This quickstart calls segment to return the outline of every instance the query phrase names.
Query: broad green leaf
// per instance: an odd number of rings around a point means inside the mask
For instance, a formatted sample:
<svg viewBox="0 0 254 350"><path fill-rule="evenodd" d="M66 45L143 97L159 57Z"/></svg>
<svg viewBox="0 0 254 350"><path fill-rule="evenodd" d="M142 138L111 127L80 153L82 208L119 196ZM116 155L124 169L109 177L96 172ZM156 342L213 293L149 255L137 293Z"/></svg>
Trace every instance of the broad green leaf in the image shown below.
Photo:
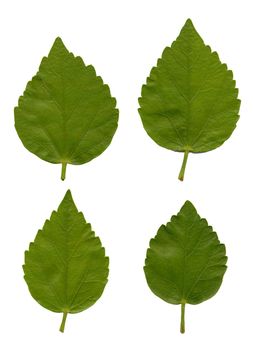
<svg viewBox="0 0 254 350"><path fill-rule="evenodd" d="M194 27L189 18L171 47L166 47L161 58L157 61L157 66L152 69L146 85L142 86L142 96L139 100L140 106L139 112L145 129L150 137L159 145L171 150L184 153L184 158L181 170L178 178L183 181L188 154L193 153L207 152L220 146L229 138L236 126L239 116L240 102L237 98L238 94L233 78L232 71L228 70L226 65L221 63L217 53L211 51L210 47L206 46Z"/></svg>
<svg viewBox="0 0 254 350"><path fill-rule="evenodd" d="M118 112L115 99L111 97L109 87L103 83L102 78L97 76L92 65L86 66L80 57L76 57L66 49L61 39L57 37L47 57L43 58L38 72L27 85L24 94L20 97L18 105L15 109L15 126L18 134L24 146L30 151L45 161L62 164L62 172L61 177L64 181L67 163L77 165L86 163L98 156L108 147L117 128Z"/></svg>
<svg viewBox="0 0 254 350"><path fill-rule="evenodd" d="M185 304L198 304L214 296L220 287L226 268L227 258L225 254L225 247L218 239L217 235L205 219L201 219L191 202L186 201L178 214L172 217L170 222L160 227L155 238L150 240L150 246L148 249L144 269L148 285L154 294L168 303L181 305L181 325L180 329L183 334L185 330Z"/></svg>
<svg viewBox="0 0 254 350"><path fill-rule="evenodd" d="M31 294L34 299L45 308L54 312L64 313L60 329L63 333L67 315L80 312L90 307L99 299L102 294L107 281L109 260L105 255L105 251L101 244L100 240L91 229L91 225L86 222L82 213L78 211L72 198L70 190L67 192L57 211L53 211L49 221L47 219L41 231L39 230L33 243L30 244L29 250L25 252L24 276Z"/></svg>

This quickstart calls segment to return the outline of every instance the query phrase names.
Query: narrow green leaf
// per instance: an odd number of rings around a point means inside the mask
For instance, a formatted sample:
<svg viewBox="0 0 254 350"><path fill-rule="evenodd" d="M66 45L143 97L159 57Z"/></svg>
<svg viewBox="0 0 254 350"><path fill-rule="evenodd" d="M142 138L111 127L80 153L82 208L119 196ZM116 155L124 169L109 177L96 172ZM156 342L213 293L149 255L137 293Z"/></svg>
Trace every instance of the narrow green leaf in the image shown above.
<svg viewBox="0 0 254 350"><path fill-rule="evenodd" d="M144 269L148 285L154 294L168 303L181 305L181 332L185 333L185 304L198 304L214 296L219 289L225 272L227 259L224 245L220 243L217 235L205 219L201 219L191 202L187 201L176 216L172 216L171 221L165 225L160 227L155 238L150 240L150 246L148 249Z"/></svg>
<svg viewBox="0 0 254 350"><path fill-rule="evenodd" d="M111 97L109 87L103 83L102 78L97 76L94 68L90 65L86 66L80 57L76 57L66 49L61 39L57 37L47 57L43 58L38 72L27 85L24 94L20 97L18 105L15 109L15 126L18 134L24 146L30 151L45 161L62 164L62 170L61 179L65 179L66 168L67 164L83 164L98 156L108 147L117 128L118 112L115 99Z"/></svg>
<svg viewBox="0 0 254 350"><path fill-rule="evenodd" d="M142 96L139 100L140 106L139 112L145 129L150 137L161 146L174 151L184 152L184 160L178 179L183 180L186 163L189 153L197 153L210 151L220 146L229 138L236 126L239 116L240 100L237 99L238 93L233 78L232 71L228 70L226 65L221 63L216 52L212 52L209 46L206 46L194 27L189 18L171 47L166 47L161 58L157 61L157 66L152 69L146 84L142 88Z"/></svg>
<svg viewBox="0 0 254 350"><path fill-rule="evenodd" d="M34 299L45 308L54 312L64 313L60 329L63 333L66 320L68 314L77 313L85 310L91 306L99 299L102 294L107 281L109 260L105 255L105 251L101 244L100 240L91 229L91 225L86 222L82 213L78 211L72 198L70 190L67 192L57 211L53 211L49 221L47 219L41 231L39 230L33 243L30 244L29 250L25 252L24 276L31 294Z"/></svg>

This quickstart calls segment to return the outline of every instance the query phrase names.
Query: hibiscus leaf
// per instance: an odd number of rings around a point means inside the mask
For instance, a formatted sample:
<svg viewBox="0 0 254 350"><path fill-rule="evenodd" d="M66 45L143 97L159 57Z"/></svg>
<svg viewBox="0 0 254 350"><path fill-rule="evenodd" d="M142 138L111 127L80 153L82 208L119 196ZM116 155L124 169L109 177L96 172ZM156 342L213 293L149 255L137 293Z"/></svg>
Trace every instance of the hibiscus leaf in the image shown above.
<svg viewBox="0 0 254 350"><path fill-rule="evenodd" d="M226 65L221 63L216 52L212 52L209 46L206 46L194 27L189 18L182 29L180 34L170 47L166 47L161 58L157 61L157 66L152 69L146 84L142 88L142 96L139 100L140 106L139 112L145 129L150 137L159 145L171 150L184 153L184 158L181 170L178 179L183 180L187 160L189 153L197 153L210 151L222 145L231 135L239 118L239 112L240 102L237 98L238 94L233 78L232 71L228 70Z"/></svg>
<svg viewBox="0 0 254 350"><path fill-rule="evenodd" d="M150 240L150 246L148 249L144 269L148 285L154 294L168 303L181 305L181 324L180 329L183 334L185 330L185 304L198 304L214 296L219 289L221 285L226 268L227 259L224 245L220 243L217 235L209 225L205 219L201 219L191 202L186 201L178 214L172 217L170 222L160 227L155 238Z"/></svg>
<svg viewBox="0 0 254 350"><path fill-rule="evenodd" d="M90 307L99 299L102 294L107 281L109 260L105 255L105 251L101 244L100 240L91 229L91 225L86 222L82 213L78 211L72 198L70 190L67 192L57 211L53 211L49 221L47 219L41 231L39 230L33 243L30 244L29 250L25 252L24 277L33 298L41 305L47 309L56 312L63 313L63 317L60 329L63 333L67 315L80 312Z"/></svg>
<svg viewBox="0 0 254 350"><path fill-rule="evenodd" d="M62 172L61 177L64 181L67 164L83 164L98 156L108 147L117 128L118 112L115 99L111 97L109 87L103 83L102 79L96 75L94 68L90 65L86 66L80 57L76 57L66 49L61 39L57 37L47 57L43 58L38 72L27 85L24 94L20 97L18 105L15 109L15 126L18 134L24 146L30 151L45 161L62 164Z"/></svg>

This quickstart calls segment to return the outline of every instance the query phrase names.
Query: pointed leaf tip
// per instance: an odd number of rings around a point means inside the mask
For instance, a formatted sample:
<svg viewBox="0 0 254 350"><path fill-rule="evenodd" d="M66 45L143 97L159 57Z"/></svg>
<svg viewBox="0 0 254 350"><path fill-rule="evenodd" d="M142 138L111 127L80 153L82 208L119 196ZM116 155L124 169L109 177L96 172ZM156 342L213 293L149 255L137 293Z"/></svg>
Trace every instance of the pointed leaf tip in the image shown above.
<svg viewBox="0 0 254 350"><path fill-rule="evenodd" d="M68 51L65 45L64 44L64 43L60 37L57 37L54 42L50 50L49 54L49 56L51 52L52 54L52 51L57 50L61 49L60 50Z"/></svg>
<svg viewBox="0 0 254 350"><path fill-rule="evenodd" d="M63 200L72 200L73 202L73 199L72 194L70 189L69 188L66 192L65 196L64 196Z"/></svg>
<svg viewBox="0 0 254 350"><path fill-rule="evenodd" d="M57 45L56 44L60 45L64 45L64 44L61 38L60 37L56 37L56 38L53 45Z"/></svg>
<svg viewBox="0 0 254 350"><path fill-rule="evenodd" d="M197 32L195 27L191 19L189 18L188 18L185 23L182 29L193 31Z"/></svg>
<svg viewBox="0 0 254 350"><path fill-rule="evenodd" d="M69 188L66 192L66 195L69 194L71 195L71 190Z"/></svg>
<svg viewBox="0 0 254 350"><path fill-rule="evenodd" d="M197 213L197 211L195 207L192 203L191 201L187 200L186 201L180 210L180 211L187 210L194 211L192 212Z"/></svg>
<svg viewBox="0 0 254 350"><path fill-rule="evenodd" d="M74 209L75 212L78 211L76 205L74 201L70 190L68 189L63 198L58 208L58 211L68 211Z"/></svg>
<svg viewBox="0 0 254 350"><path fill-rule="evenodd" d="M194 206L190 200L186 200L183 206L190 206L194 207Z"/></svg>
<svg viewBox="0 0 254 350"><path fill-rule="evenodd" d="M188 18L185 23L185 25L193 26L194 27L192 20L189 18Z"/></svg>

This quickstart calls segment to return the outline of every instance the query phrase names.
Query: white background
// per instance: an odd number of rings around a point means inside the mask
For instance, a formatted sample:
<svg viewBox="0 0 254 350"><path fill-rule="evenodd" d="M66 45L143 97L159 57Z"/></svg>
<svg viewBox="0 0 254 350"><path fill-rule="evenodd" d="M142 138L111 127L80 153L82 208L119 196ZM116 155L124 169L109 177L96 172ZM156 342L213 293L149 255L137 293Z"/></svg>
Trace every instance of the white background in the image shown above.
<svg viewBox="0 0 254 350"><path fill-rule="evenodd" d="M253 279L254 253L253 203L254 97L254 30L252 1L156 0L135 1L105 0L101 1L9 0L0 4L0 191L0 269L1 273L0 296L0 349L87 349L91 350L170 349L194 349L253 348ZM187 166L185 182L181 183L177 179L183 155L159 147L145 134L137 110L141 87L150 71L165 47L170 45L189 16L204 41L219 53L221 59L233 70L242 101L239 123L231 138L217 150L199 155L190 155ZM92 64L110 87L120 111L119 127L111 145L100 157L83 166L68 166L66 182L60 182L60 166L42 161L24 148L14 129L13 110L28 81L36 72L42 57L47 54L56 36L61 37L69 50L82 57L87 64ZM57 208L68 187L72 190L74 200L101 239L110 259L110 277L103 296L93 307L82 313L68 316L65 334L58 332L61 316L43 308L33 300L22 277L23 253L53 209ZM180 307L168 304L153 295L146 283L143 272L143 263L150 238L154 236L159 226L179 211L186 198L193 202L201 216L206 218L218 233L220 240L227 246L228 268L221 289L215 297L199 305L186 307L186 335L179 334Z"/></svg>

